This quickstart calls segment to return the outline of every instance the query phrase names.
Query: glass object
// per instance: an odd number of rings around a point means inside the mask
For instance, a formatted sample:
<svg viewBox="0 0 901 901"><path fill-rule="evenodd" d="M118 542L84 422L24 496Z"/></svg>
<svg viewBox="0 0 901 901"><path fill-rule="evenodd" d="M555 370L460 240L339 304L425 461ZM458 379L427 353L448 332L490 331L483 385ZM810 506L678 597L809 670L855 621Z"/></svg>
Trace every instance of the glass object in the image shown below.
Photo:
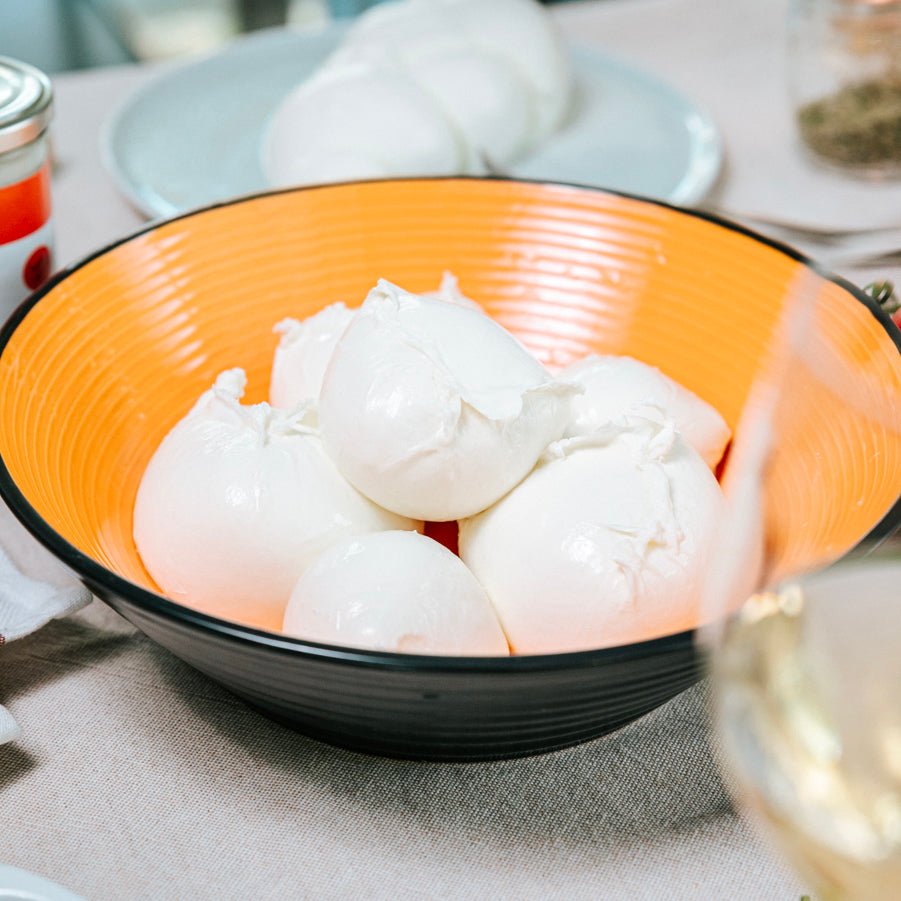
<svg viewBox="0 0 901 901"><path fill-rule="evenodd" d="M901 0L791 0L788 33L788 67L790 94L802 146L819 162L867 177L901 177Z"/></svg>
<svg viewBox="0 0 901 901"><path fill-rule="evenodd" d="M47 130L52 110L52 89L48 78L39 70L13 59L0 56L0 321L6 318L26 296L45 282L52 271L53 229L51 214L50 175L47 146Z"/></svg>
<svg viewBox="0 0 901 901"><path fill-rule="evenodd" d="M867 458L870 436L888 435L893 446L901 432L901 366L891 359L898 349L890 344L881 358L865 347L854 322L831 318L823 302L827 283L811 272L792 287L780 333L774 336L771 363L751 387L723 479L731 511L706 593L708 627L700 633L710 660L721 759L738 801L771 833L819 901L881 901L901 897L901 543L896 536L901 473L889 459L879 479L887 511L875 530L860 522L846 535L852 548L816 545L814 515L791 536L780 532L780 507L808 503L831 476L852 484L861 472L853 457ZM810 441L813 428L829 432L836 453L811 452L809 469L792 473L779 466L780 450L788 443ZM851 522L868 494L862 488L849 505L825 514ZM746 577L751 563L757 578Z"/></svg>
<svg viewBox="0 0 901 901"><path fill-rule="evenodd" d="M751 597L727 629L718 662L719 706L724 739L732 767L748 791L749 801L822 901L879 901L901 897L901 546L890 546L863 557L854 555L824 570L789 580Z"/></svg>
<svg viewBox="0 0 901 901"><path fill-rule="evenodd" d="M138 60L149 61L200 55L215 51L239 34L242 26L239 0L102 0L116 19L130 49Z"/></svg>

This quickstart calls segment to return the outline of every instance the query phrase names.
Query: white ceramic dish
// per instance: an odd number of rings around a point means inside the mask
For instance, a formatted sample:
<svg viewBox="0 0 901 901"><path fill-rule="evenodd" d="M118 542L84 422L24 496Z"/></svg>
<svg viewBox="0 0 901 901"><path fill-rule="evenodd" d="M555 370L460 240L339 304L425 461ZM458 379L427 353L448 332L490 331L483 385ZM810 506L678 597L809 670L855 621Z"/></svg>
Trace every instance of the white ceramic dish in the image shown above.
<svg viewBox="0 0 901 901"><path fill-rule="evenodd" d="M0 901L85 901L81 897L44 878L15 867L0 865Z"/></svg>
<svg viewBox="0 0 901 901"><path fill-rule="evenodd" d="M259 145L267 120L286 93L316 68L338 42L345 26L333 23L320 29L301 32L281 29L260 32L241 39L222 52L167 72L131 96L108 120L101 143L105 164L124 195L149 217L168 216L239 195L258 192L268 187L258 159ZM711 117L662 81L588 47L574 45L570 48L577 76L578 102L570 123L509 173L516 177L591 185L648 196L684 206L697 203L713 184L721 166L721 143Z"/></svg>

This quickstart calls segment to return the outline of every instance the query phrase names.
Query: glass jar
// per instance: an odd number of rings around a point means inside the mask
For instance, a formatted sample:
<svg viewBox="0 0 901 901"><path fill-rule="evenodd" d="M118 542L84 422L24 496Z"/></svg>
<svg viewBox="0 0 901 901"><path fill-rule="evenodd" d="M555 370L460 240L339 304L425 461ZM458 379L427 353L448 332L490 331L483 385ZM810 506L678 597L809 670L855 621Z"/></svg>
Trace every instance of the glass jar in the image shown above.
<svg viewBox="0 0 901 901"><path fill-rule="evenodd" d="M901 177L901 0L793 0L790 9L788 36L788 69L793 110L803 146L817 161L870 178Z"/></svg>
<svg viewBox="0 0 901 901"><path fill-rule="evenodd" d="M53 267L53 232L50 191L50 171L47 146L47 130L52 110L52 89L49 79L39 70L10 58L0 57L0 321L6 318L24 298L48 279Z"/></svg>

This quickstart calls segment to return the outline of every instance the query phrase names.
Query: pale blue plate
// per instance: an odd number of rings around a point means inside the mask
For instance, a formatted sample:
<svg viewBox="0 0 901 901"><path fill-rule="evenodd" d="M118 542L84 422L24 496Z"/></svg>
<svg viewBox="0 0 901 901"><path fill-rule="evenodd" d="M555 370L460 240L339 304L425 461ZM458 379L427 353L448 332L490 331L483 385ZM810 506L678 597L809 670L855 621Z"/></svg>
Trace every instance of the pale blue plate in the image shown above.
<svg viewBox="0 0 901 901"><path fill-rule="evenodd" d="M236 196L258 192L267 188L257 155L265 124L283 97L318 66L339 41L345 25L333 24L314 31L271 30L246 36L218 54L165 73L129 98L108 120L101 143L105 164L126 198L150 217L166 216ZM578 99L571 122L508 174L518 177L592 185L687 205L700 201L716 179L721 163L721 145L717 129L709 116L663 81L590 48L573 44L570 49L577 77Z"/></svg>
<svg viewBox="0 0 901 901"><path fill-rule="evenodd" d="M20 869L10 866L0 865L0 901L85 901L81 897L44 878Z"/></svg>

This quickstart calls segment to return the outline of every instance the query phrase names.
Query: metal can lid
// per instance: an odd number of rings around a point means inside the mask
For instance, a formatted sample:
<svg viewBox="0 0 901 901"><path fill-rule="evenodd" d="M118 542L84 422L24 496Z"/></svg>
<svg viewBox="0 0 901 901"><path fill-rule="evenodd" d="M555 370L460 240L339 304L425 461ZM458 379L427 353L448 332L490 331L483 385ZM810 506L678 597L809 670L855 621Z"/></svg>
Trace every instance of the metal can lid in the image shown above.
<svg viewBox="0 0 901 901"><path fill-rule="evenodd" d="M48 126L52 113L52 88L49 78L40 70L14 59L0 56L0 152L5 152L26 145L39 137Z"/></svg>

